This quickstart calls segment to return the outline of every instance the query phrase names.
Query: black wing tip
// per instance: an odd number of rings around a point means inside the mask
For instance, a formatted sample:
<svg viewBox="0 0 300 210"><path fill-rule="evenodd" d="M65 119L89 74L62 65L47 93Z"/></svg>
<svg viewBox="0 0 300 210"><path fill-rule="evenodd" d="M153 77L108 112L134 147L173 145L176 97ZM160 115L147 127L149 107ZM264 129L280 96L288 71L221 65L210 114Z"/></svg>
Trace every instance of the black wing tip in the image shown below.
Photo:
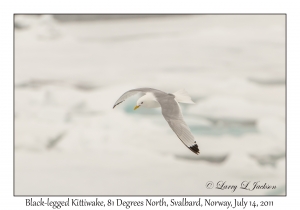
<svg viewBox="0 0 300 210"><path fill-rule="evenodd" d="M113 109L118 105L124 101L124 100L118 103L113 106Z"/></svg>
<svg viewBox="0 0 300 210"><path fill-rule="evenodd" d="M197 144L195 144L189 147L188 148L193 152L198 155L200 154L200 152Z"/></svg>

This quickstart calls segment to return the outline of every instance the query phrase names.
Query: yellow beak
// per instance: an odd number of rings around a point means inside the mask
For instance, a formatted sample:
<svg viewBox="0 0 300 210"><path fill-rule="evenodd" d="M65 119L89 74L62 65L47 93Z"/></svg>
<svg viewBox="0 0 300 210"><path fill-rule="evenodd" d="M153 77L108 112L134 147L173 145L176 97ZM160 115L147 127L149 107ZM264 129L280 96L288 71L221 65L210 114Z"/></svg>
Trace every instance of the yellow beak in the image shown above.
<svg viewBox="0 0 300 210"><path fill-rule="evenodd" d="M140 106L135 106L134 109L135 110L139 108L141 106L139 105Z"/></svg>

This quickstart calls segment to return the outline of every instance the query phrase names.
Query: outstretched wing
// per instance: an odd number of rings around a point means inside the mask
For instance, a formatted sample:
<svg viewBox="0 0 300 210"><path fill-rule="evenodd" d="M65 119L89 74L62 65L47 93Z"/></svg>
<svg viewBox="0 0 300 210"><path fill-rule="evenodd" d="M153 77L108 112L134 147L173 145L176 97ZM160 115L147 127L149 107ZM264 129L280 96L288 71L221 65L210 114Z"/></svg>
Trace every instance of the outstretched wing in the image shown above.
<svg viewBox="0 0 300 210"><path fill-rule="evenodd" d="M169 125L176 134L181 141L193 152L196 154L200 153L198 146L189 128L183 119L183 117L178 104L175 100L175 96L172 94L167 94L167 96L156 96L157 100L160 104L162 108L162 113Z"/></svg>
<svg viewBox="0 0 300 210"><path fill-rule="evenodd" d="M126 100L128 98L138 93L143 93L152 92L157 94L158 95L163 94L167 94L163 92L155 89L149 88L136 88L138 89L133 89L126 92L116 101L113 107L114 108L119 104Z"/></svg>
<svg viewBox="0 0 300 210"><path fill-rule="evenodd" d="M128 98L140 92L141 91L131 90L126 92L115 102L115 103L113 107L114 108L118 105L124 101Z"/></svg>

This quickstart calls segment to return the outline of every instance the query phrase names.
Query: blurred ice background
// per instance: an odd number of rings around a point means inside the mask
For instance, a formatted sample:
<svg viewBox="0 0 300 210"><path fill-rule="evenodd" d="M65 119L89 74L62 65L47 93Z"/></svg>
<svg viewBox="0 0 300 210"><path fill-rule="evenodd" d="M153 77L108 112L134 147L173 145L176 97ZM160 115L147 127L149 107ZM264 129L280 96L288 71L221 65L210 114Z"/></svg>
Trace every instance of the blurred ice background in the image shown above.
<svg viewBox="0 0 300 210"><path fill-rule="evenodd" d="M15 195L285 195L285 15L181 15L177 16L131 15L15 15ZM160 109L132 111L139 96L133 97L112 110L113 103L126 91L137 87L150 87L172 93L184 87L197 104L182 106L184 117L200 147L201 154L197 156L185 147L169 127L160 113ZM239 185L243 181L258 181L276 186L276 190L260 190L248 191L237 189L234 193L229 190L206 189L205 184L209 181L217 182L223 180L228 185Z"/></svg>

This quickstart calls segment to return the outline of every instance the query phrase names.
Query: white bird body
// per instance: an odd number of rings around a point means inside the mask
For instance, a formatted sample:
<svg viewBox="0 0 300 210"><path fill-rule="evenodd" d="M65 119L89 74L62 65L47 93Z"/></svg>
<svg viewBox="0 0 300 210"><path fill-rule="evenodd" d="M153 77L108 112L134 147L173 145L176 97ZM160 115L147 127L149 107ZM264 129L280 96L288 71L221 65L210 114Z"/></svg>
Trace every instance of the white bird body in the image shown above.
<svg viewBox="0 0 300 210"><path fill-rule="evenodd" d="M140 97L137 102L137 106L141 106L147 108L156 108L161 107L161 106L157 100L153 93L149 92L147 92L144 96ZM191 100L191 98L188 94L184 89L182 89L172 94L175 96L175 101L180 103L184 103L193 104L195 103Z"/></svg>
<svg viewBox="0 0 300 210"><path fill-rule="evenodd" d="M139 98L137 102L137 106L141 106L147 108L157 108L162 106L157 101L155 97L152 93L148 92L150 93L147 93L143 96Z"/></svg>

